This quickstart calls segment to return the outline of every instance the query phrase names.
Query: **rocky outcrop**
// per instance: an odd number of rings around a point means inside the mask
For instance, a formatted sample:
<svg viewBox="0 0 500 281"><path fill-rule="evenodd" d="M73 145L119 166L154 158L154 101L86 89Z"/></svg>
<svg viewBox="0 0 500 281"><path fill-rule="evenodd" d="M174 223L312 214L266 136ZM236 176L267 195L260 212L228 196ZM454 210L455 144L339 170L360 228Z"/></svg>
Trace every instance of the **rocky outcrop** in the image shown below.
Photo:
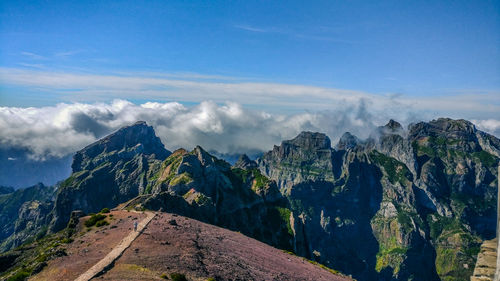
<svg viewBox="0 0 500 281"><path fill-rule="evenodd" d="M142 205L150 209L174 212L231 229L237 230L245 234L259 239L273 245L277 245L282 248L291 249L292 237L289 220L290 212L287 207L287 203L281 195L275 183L262 175L258 169L246 165L247 169L232 167L226 162L211 155L198 146L191 152L181 149L176 151L164 161L157 173L151 176L151 196L146 198Z"/></svg>
<svg viewBox="0 0 500 281"><path fill-rule="evenodd" d="M336 146L335 149L340 150L346 150L353 149L359 145L362 145L363 143L362 141L355 136L348 132L347 132L343 134Z"/></svg>
<svg viewBox="0 0 500 281"><path fill-rule="evenodd" d="M14 233L7 238L3 243L4 249L14 248L28 241L32 241L36 239L39 239L47 233L47 226L50 222L51 218L50 214L53 207L53 202L41 202L37 200L28 201L23 204L19 210L19 214L14 226Z"/></svg>
<svg viewBox="0 0 500 281"><path fill-rule="evenodd" d="M287 140L257 161L261 171L278 182L291 204L295 249L300 254L332 266L363 280L387 279L402 280L465 280L471 275L480 241L494 236L496 195L495 182L495 169L498 158L495 153L497 139L479 131L469 122L462 120L440 119L411 125L407 132L400 124L392 120L386 125L378 128L367 141L361 141L346 132L334 150L321 145L311 146L311 142ZM320 176L314 177L304 173L300 163L320 163L324 171ZM311 138L311 134L303 133L297 139ZM319 151L329 151L330 157L324 157Z"/></svg>
<svg viewBox="0 0 500 281"><path fill-rule="evenodd" d="M493 281L496 269L497 255L497 238L485 241L482 243L480 251L478 255L476 264L475 266L473 276L469 279L472 281Z"/></svg>
<svg viewBox="0 0 500 281"><path fill-rule="evenodd" d="M146 191L148 176L156 171L170 152L166 150L160 140L155 134L153 129L144 122L138 122L133 125L122 128L116 132L88 146L75 154L72 166L73 174L60 185L55 202L54 215L51 225L52 232L65 228L72 210L81 210L85 212L96 212L105 207L112 207L131 199Z"/></svg>
<svg viewBox="0 0 500 281"><path fill-rule="evenodd" d="M282 142L280 146L275 146L272 151L266 153L260 158L256 160L262 173L268 177L276 181L282 193L288 194L294 184L309 180L316 181L334 181L332 162L333 153L330 140L325 134L308 132L302 132L294 139Z"/></svg>
<svg viewBox="0 0 500 281"><path fill-rule="evenodd" d="M258 167L258 166L256 162L251 160L246 154L242 154L238 159L234 166L236 168L245 169L243 170L254 169Z"/></svg>

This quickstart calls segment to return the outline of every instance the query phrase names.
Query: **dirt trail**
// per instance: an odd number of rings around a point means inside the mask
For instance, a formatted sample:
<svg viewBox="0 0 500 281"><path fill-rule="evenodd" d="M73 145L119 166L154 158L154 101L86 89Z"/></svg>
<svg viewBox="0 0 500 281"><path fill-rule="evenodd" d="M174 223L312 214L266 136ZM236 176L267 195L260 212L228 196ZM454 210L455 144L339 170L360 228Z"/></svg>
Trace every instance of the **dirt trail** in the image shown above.
<svg viewBox="0 0 500 281"><path fill-rule="evenodd" d="M93 266L84 273L74 280L76 281L86 281L90 280L100 273L107 269L111 267L114 263L141 233L144 229L155 216L157 214L150 212L146 212L146 218L144 219L138 224L137 231L132 230L129 235L122 239L120 243L110 252L106 256Z"/></svg>

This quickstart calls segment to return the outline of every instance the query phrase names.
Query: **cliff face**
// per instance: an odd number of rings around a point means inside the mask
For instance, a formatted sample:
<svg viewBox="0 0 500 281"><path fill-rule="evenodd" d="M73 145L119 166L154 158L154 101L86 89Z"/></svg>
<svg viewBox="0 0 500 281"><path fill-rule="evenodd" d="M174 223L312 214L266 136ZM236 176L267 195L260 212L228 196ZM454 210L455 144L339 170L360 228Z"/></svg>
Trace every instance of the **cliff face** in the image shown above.
<svg viewBox="0 0 500 281"><path fill-rule="evenodd" d="M397 122L392 121L380 128L367 141L362 142L350 134L345 134L336 146L338 150L329 150L323 146L298 145L313 143L315 141L286 141L257 161L263 174L279 181L290 203L293 216L297 252L332 266L363 280L387 279L410 280L466 280L471 276L480 242L494 237L496 217L496 164L498 160L498 139L477 130L471 123L463 120L439 119L426 123L412 124L406 132ZM301 163L315 163L317 169L325 171L316 177L304 172ZM296 156L298 151L308 155L303 158ZM329 157L315 151L328 151Z"/></svg>
<svg viewBox="0 0 500 281"><path fill-rule="evenodd" d="M291 187L295 184L308 180L319 181L334 181L332 162L333 152L329 138L325 134L308 132L303 132L294 139L282 142L281 146L275 146L272 151L265 153L262 157L257 160L260 170L267 176L277 182L282 193L287 194L291 191Z"/></svg>
<svg viewBox="0 0 500 281"><path fill-rule="evenodd" d="M73 174L61 184L55 200L54 217L51 224L51 230L56 231L65 227L72 210L81 210L85 212L96 212L105 207L112 207L137 196L145 190L147 183L146 179L150 173L154 173L161 163L170 153L163 145L160 140L155 134L153 129L144 122L137 122L136 124L123 128L76 153L72 164Z"/></svg>

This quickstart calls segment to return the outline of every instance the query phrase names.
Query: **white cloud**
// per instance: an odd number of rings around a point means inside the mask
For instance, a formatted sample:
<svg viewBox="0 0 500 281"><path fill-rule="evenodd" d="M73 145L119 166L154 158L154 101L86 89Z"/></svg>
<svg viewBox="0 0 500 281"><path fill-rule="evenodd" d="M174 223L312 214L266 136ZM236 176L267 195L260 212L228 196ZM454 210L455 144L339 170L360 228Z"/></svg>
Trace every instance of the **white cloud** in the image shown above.
<svg viewBox="0 0 500 281"><path fill-rule="evenodd" d="M62 100L73 102L106 101L114 99L129 99L175 101L199 103L206 100L222 103L230 101L242 104L280 110L285 108L290 111L317 110L340 110L353 104L359 104L360 100L365 100L371 109L383 112L388 111L396 115L406 115L409 111L427 113L431 116L447 116L455 118L476 119L497 119L500 108L499 91L475 91L463 92L459 91L443 96L411 96L400 94L376 94L350 90L290 84L251 82L247 79L219 76L209 76L190 73L180 74L145 73L126 73L102 75L79 73L69 73L31 70L11 68L0 68L0 83L7 85L14 85L30 89L60 94Z"/></svg>
<svg viewBox="0 0 500 281"><path fill-rule="evenodd" d="M487 119L485 120L471 120L477 127L479 129L490 133L497 136L500 136L500 120L491 119Z"/></svg>
<svg viewBox="0 0 500 281"><path fill-rule="evenodd" d="M0 107L0 145L29 148L35 158L66 155L82 148L107 133L139 120L143 120L154 126L157 133L169 150L181 147L191 148L199 144L207 149L227 153L266 151L282 140L292 138L303 130L326 132L334 143L346 130L362 138L367 136L375 126L382 125L392 118L405 124L442 117L471 119L481 129L500 136L500 104L498 92L458 92L453 95L430 97L416 97L399 94L375 94L357 91L300 85L272 83L252 82L247 79L189 73L172 74L154 73L125 73L104 75L54 72L9 68L0 68L0 83L53 93L60 93L61 99L71 101L48 107L30 108ZM176 102L149 102L137 105L122 99L155 100L189 102L199 105L188 107ZM86 103L97 100L114 100L110 103Z"/></svg>
<svg viewBox="0 0 500 281"><path fill-rule="evenodd" d="M348 127L364 137L366 129L374 126L371 120L364 120L368 115L359 113L365 108L350 107L343 111L332 112L304 113L292 115L279 115L245 109L238 103L228 103L221 105L208 101L189 108L176 102L166 103L149 102L139 105L122 100L116 100L110 103L85 104L81 103L67 104L62 103L52 107L28 108L0 107L0 144L5 146L26 147L31 150L34 158L42 158L46 156L62 156L80 149L114 130L139 120L144 120L153 126L167 148L172 150L181 147L192 148L196 145L200 145L209 150L214 150L224 153L267 151L284 139L292 138L303 130L325 131L333 138L339 137Z"/></svg>
<svg viewBox="0 0 500 281"><path fill-rule="evenodd" d="M35 60L46 60L47 58L41 55L35 53L23 51L22 53L21 51L21 55L22 55L28 58Z"/></svg>
<svg viewBox="0 0 500 281"><path fill-rule="evenodd" d="M423 119L424 115L407 113L395 116L393 112L400 112L391 108L381 111L373 107L371 102L361 99L360 102L345 103L343 107L335 110L308 112L293 114L272 114L268 112L248 109L237 103L229 102L219 105L211 101L204 101L197 105L190 107L174 102L163 103L149 102L137 105L124 100L115 100L110 103L97 103L93 104L77 103L68 104L64 103L49 107L33 108L0 107L0 145L8 147L24 147L30 149L33 158L40 159L49 156L61 156L77 151L101 137L123 126L142 120L153 126L157 134L168 149L173 150L182 147L190 149L199 144L207 150L215 150L222 153L252 153L266 151L283 140L292 138L304 130L324 132L331 137L333 146L344 132L348 131L362 138L367 137L375 126L384 125L391 117L406 124ZM474 120L478 127L490 132L499 134L500 120Z"/></svg>

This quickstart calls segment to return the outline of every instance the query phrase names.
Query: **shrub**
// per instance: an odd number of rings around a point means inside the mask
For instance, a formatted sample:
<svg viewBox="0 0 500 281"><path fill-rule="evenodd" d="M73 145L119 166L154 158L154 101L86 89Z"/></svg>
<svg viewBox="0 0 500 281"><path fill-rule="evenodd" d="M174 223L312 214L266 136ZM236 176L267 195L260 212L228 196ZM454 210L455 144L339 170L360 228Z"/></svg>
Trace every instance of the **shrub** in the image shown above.
<svg viewBox="0 0 500 281"><path fill-rule="evenodd" d="M97 228L98 227L105 226L105 225L109 225L109 223L105 220L101 220L99 221L95 224Z"/></svg>
<svg viewBox="0 0 500 281"><path fill-rule="evenodd" d="M176 273L172 273L171 275L170 273L170 278L174 281L187 281L187 280L184 274Z"/></svg>
<svg viewBox="0 0 500 281"><path fill-rule="evenodd" d="M160 278L164 279L168 279L168 276L164 273L162 274L161 274Z"/></svg>
<svg viewBox="0 0 500 281"><path fill-rule="evenodd" d="M27 279L30 275L30 272L29 272L25 270L20 270L22 271L19 271L15 274L6 280L9 281L23 281Z"/></svg>
<svg viewBox="0 0 500 281"><path fill-rule="evenodd" d="M216 281L216 279L212 277L211 277L206 280L207 281Z"/></svg>
<svg viewBox="0 0 500 281"><path fill-rule="evenodd" d="M96 225L97 222L100 221L104 220L106 217L106 215L98 214L94 214L86 221L84 222L85 226L90 227L94 225Z"/></svg>
<svg viewBox="0 0 500 281"><path fill-rule="evenodd" d="M65 238L60 241L63 243L64 243L68 244L73 242L74 240L71 238Z"/></svg>
<svg viewBox="0 0 500 281"><path fill-rule="evenodd" d="M104 208L99 212L102 213L110 213L110 212L109 208Z"/></svg>

